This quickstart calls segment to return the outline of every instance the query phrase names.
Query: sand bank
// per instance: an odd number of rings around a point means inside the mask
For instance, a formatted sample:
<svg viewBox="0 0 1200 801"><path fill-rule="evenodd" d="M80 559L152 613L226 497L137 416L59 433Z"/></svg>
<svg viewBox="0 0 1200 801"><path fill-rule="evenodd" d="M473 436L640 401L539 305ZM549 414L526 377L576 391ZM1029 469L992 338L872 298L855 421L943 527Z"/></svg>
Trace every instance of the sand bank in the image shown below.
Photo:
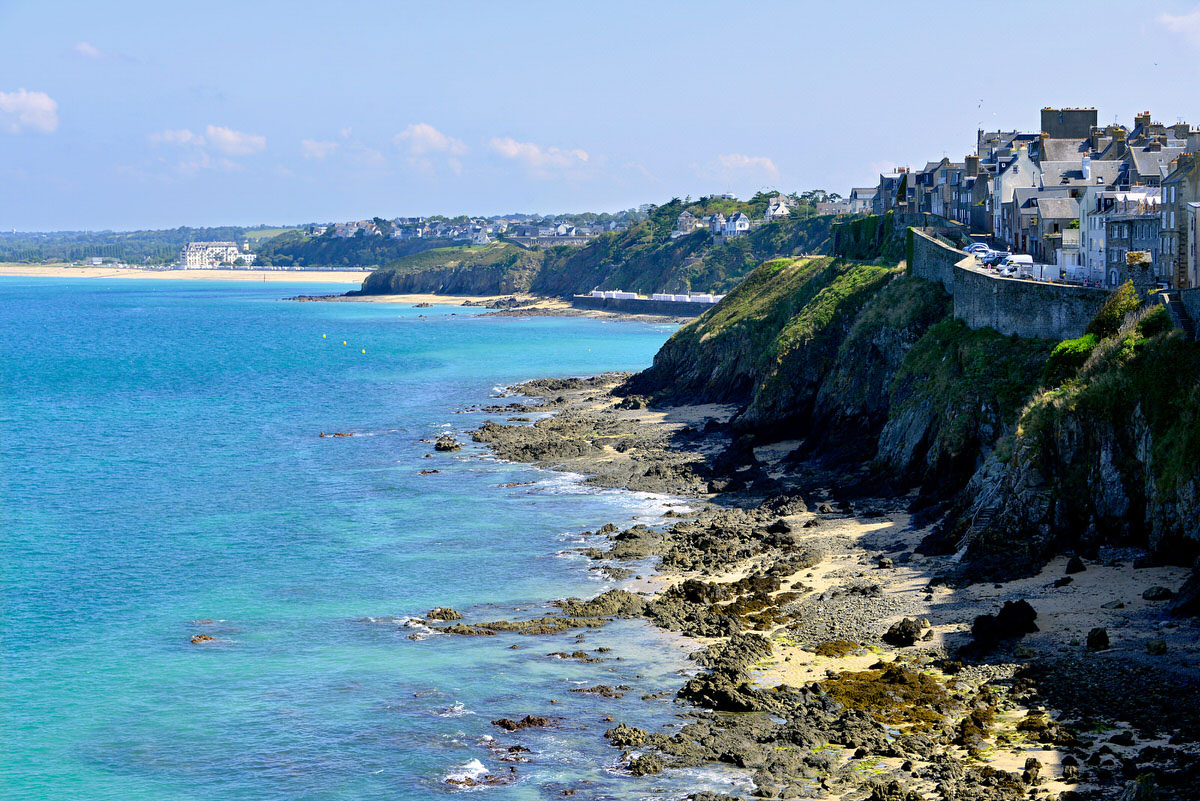
<svg viewBox="0 0 1200 801"><path fill-rule="evenodd" d="M182 269L178 270L156 270L89 266L79 267L64 265L40 265L0 263L0 277L93 278L158 279L182 280L279 282L312 283L323 283L360 286L368 272L358 271L221 269L203 270Z"/></svg>

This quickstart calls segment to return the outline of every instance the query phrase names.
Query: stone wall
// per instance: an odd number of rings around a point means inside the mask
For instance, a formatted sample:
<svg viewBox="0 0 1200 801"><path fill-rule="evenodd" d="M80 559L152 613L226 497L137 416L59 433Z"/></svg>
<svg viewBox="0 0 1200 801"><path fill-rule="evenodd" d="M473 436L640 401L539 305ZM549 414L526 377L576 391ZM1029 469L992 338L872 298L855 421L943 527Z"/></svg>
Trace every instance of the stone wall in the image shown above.
<svg viewBox="0 0 1200 801"><path fill-rule="evenodd" d="M953 293L955 265L965 257L961 251L948 246L916 228L910 228L910 244L909 248L910 270L913 275L931 281L941 283L947 292Z"/></svg>
<svg viewBox="0 0 1200 801"><path fill-rule="evenodd" d="M616 298L603 298L581 295L572 296L571 305L577 308L625 313L687 317L697 317L709 309L713 308L716 304L644 299Z"/></svg>
<svg viewBox="0 0 1200 801"><path fill-rule="evenodd" d="M1180 290L1180 298L1190 318L1196 326L1200 329L1200 288L1192 288L1188 289ZM1200 337L1200 330L1198 330L1198 337Z"/></svg>
<svg viewBox="0 0 1200 801"><path fill-rule="evenodd" d="M972 329L990 327L1005 335L1058 340L1080 337L1108 297L1108 290L1073 286L999 277L956 266L954 276L953 301L955 317L962 320Z"/></svg>
<svg viewBox="0 0 1200 801"><path fill-rule="evenodd" d="M954 315L973 329L990 327L1005 335L1058 340L1080 337L1108 296L1108 290L1005 278L960 266L970 260L962 252L943 243L919 229L913 227L910 231L909 268L913 275L942 285L953 298ZM1200 307L1200 293L1193 302Z"/></svg>

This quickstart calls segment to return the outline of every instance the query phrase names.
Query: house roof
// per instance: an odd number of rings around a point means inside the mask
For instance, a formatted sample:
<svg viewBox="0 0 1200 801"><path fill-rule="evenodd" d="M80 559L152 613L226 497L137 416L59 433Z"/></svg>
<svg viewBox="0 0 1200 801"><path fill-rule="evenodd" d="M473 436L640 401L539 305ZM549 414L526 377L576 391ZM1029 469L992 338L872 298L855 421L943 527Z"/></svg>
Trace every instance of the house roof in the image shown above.
<svg viewBox="0 0 1200 801"><path fill-rule="evenodd" d="M1121 162L1092 160L1090 165L1091 179L1084 179L1081 160L1074 161L1043 161L1040 165L1042 172L1042 186L1047 189L1070 186L1101 185L1111 185L1117 183L1123 168Z"/></svg>
<svg viewBox="0 0 1200 801"><path fill-rule="evenodd" d="M1039 213L1042 218L1055 219L1076 219L1079 215L1079 203L1075 198L1055 196L1037 198L1037 205Z"/></svg>
<svg viewBox="0 0 1200 801"><path fill-rule="evenodd" d="M877 187L860 187L852 188L851 193L851 197L856 199L861 198L865 199L873 197L877 192Z"/></svg>
<svg viewBox="0 0 1200 801"><path fill-rule="evenodd" d="M1140 176L1155 176L1161 178L1169 172L1171 162L1186 150L1182 147L1166 147L1156 150L1141 147L1130 150L1129 154L1131 163L1136 173Z"/></svg>
<svg viewBox="0 0 1200 801"><path fill-rule="evenodd" d="M1040 153L1040 159L1044 161L1065 161L1078 160L1091 151L1089 139L1045 139L1041 146Z"/></svg>

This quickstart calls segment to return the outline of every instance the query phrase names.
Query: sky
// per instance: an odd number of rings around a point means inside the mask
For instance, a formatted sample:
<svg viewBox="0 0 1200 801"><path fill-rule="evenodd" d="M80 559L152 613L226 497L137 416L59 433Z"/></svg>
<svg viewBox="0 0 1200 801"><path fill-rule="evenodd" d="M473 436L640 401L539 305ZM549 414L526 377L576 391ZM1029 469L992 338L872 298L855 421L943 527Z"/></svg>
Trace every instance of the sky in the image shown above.
<svg viewBox="0 0 1200 801"><path fill-rule="evenodd" d="M292 224L393 216L614 211L651 202L730 191L746 197L761 189L836 191L874 184L881 169L966 155L979 127L1036 131L1041 107L1096 106L1103 124L1149 110L1159 122L1200 121L1200 2L1026 2L750 2L452 2L323 2L261 0L178 2L0 0L0 230L116 230L228 224Z"/></svg>

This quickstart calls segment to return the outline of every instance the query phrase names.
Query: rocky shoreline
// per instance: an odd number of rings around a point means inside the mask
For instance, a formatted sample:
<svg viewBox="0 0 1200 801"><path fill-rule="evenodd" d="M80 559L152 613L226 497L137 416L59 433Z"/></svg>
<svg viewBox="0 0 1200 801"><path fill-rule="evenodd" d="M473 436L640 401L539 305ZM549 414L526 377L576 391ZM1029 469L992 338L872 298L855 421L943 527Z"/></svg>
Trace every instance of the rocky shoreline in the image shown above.
<svg viewBox="0 0 1200 801"><path fill-rule="evenodd" d="M1055 558L1037 575L1000 584L967 584L952 581L954 557L919 553L930 528L904 511L910 499L887 497L840 501L835 487L819 486L819 469L789 460L795 442L743 453L728 426L737 408L726 404L651 409L641 397L613 394L626 376L607 374L589 379L541 379L512 388L523 398L472 410L499 415L470 434L504 459L583 474L589 483L690 498L694 507L666 526L597 527L607 546L583 549L610 577L629 577L633 566L654 559L657 573L589 600L561 599L554 613L523 621L470 621L449 610L435 610L444 633L477 636L554 634L636 616L695 640L699 672L677 691L687 722L670 733L645 731L617 721L606 734L634 776L714 762L745 768L752 776L755 797L892 801L1042 798L1186 799L1200 787L1200 681L1200 634L1193 619L1172 617L1170 601L1190 571L1157 564L1135 549L1104 549L1093 559ZM532 709L527 727L547 718Z"/></svg>
<svg viewBox="0 0 1200 801"><path fill-rule="evenodd" d="M299 302L345 302L406 303L421 308L437 305L451 305L486 309L482 316L515 317L584 317L626 321L637 321L653 323L685 324L695 318L658 314L609 311L577 308L565 299L535 295L484 296L477 299L461 295L411 294L398 295L366 294L353 291L347 293L328 295L301 295L284 299Z"/></svg>

